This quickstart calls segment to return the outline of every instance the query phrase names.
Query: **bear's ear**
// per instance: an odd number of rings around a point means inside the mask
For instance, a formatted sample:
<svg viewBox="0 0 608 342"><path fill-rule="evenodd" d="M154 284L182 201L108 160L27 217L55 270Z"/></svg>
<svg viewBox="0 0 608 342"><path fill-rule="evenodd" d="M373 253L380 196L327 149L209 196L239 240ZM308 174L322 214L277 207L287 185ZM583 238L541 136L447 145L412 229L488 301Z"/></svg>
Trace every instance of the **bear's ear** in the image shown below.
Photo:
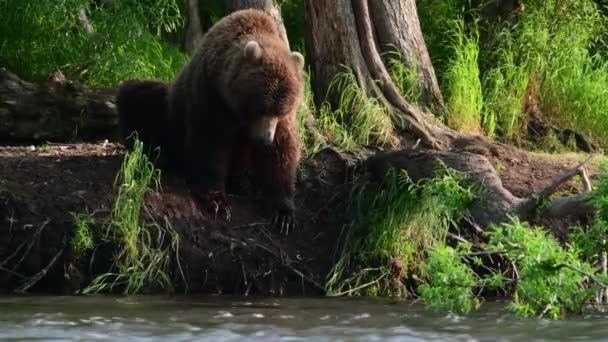
<svg viewBox="0 0 608 342"><path fill-rule="evenodd" d="M298 69L303 69L304 67L304 57L301 53L297 52L291 52L291 57L295 64Z"/></svg>
<svg viewBox="0 0 608 342"><path fill-rule="evenodd" d="M245 57L253 61L258 60L262 55L262 51L260 46L257 42L252 40L253 41L248 41L245 46L244 51Z"/></svg>

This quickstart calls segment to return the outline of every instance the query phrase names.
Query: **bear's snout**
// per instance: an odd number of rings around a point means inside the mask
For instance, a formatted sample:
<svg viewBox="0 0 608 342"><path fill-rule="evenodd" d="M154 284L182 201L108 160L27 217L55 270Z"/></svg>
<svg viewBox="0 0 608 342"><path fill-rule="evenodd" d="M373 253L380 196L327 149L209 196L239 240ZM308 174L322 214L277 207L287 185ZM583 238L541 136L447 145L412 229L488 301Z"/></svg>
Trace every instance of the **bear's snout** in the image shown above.
<svg viewBox="0 0 608 342"><path fill-rule="evenodd" d="M263 145L270 145L274 142L274 138L279 119L275 117L263 116L256 121L252 126L252 137L256 140L260 141Z"/></svg>

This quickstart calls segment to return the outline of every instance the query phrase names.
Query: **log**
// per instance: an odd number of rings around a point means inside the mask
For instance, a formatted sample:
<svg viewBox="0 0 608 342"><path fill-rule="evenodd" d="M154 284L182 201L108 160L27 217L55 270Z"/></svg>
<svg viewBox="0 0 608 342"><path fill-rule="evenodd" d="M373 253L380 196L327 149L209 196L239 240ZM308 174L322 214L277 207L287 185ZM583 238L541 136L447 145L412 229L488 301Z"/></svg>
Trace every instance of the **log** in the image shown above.
<svg viewBox="0 0 608 342"><path fill-rule="evenodd" d="M0 68L0 141L4 143L13 143L54 141L83 140L117 139L118 119L114 102L115 88L90 88L79 82L67 80L59 71L50 75L45 83L33 84L22 80L17 76L5 69Z"/></svg>

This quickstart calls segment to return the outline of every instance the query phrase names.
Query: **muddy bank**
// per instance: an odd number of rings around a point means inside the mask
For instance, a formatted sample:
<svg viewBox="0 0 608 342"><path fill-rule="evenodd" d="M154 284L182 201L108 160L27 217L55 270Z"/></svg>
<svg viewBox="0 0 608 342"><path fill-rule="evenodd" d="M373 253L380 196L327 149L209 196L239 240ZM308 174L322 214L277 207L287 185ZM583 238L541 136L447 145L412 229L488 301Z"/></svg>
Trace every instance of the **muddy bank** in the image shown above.
<svg viewBox="0 0 608 342"><path fill-rule="evenodd" d="M303 163L303 174L308 175L300 186L296 199L298 223L296 231L286 237L266 225L266 218L260 216L256 201L246 196L231 196L232 214L230 222L207 217L198 210L187 190L179 180L161 176L162 191L149 193L146 200L145 218L163 222L168 220L181 237L180 252L181 267L190 292L257 293L281 294L322 292L323 276L328 271L343 212L338 206L346 174L346 164L335 154L327 152ZM27 279L46 267L51 259L64 248L65 240L70 238L75 224L70 212L93 213L98 220L109 215L115 193L113 183L123 158L124 151L115 144L80 144L76 145L47 145L33 150L27 147L5 147L0 150L0 267L0 287L5 290L12 290L22 285ZM69 253L62 253L61 258L30 291L69 293L88 283L93 275L106 272L110 264L111 252L97 251L93 264L89 265L87 258L71 259ZM185 284L175 269L172 273L177 290L183 290Z"/></svg>
<svg viewBox="0 0 608 342"><path fill-rule="evenodd" d="M344 217L349 175L357 169L355 160L328 149L303 162L296 197L298 228L286 238L266 224L267 218L261 216L257 200L246 193L230 196L232 214L230 222L205 216L196 206L181 181L162 175L162 191L148 193L143 214L146 220L170 223L180 235L179 264L174 257L169 272L176 291L187 289L189 293L222 293L278 295L322 294L326 275L331 267L341 226L349 219ZM0 289L7 291L25 289L30 292L71 293L87 285L94 276L107 272L112 261L112 246L101 246L92 252L77 256L70 252L67 243L74 232L74 220L71 213L88 213L101 220L109 215L115 193L113 183L124 156L122 146L111 143L47 145L34 147L0 147ZM480 148L477 153L486 155L497 170L505 188L518 196L525 196L542 188L582 158L576 154L559 158L534 156L505 146L491 151ZM563 191L576 190L577 184L570 182L561 187Z"/></svg>

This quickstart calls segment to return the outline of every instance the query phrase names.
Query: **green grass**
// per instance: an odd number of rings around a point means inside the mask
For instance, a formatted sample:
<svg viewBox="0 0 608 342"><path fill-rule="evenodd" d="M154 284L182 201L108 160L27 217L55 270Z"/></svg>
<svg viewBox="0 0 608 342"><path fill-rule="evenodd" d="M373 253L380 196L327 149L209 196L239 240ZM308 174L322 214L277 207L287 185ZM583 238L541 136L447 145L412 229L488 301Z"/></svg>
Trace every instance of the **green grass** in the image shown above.
<svg viewBox="0 0 608 342"><path fill-rule="evenodd" d="M570 128L582 133L605 146L608 142L608 117L604 114L608 104L608 56L605 42L599 40L608 30L608 20L592 0L538 1L528 1L522 15L512 24L500 25L491 40L476 42L477 21L473 20L463 27L465 4L464 0L426 1L417 2L423 32L448 109L447 123L453 128L468 132L477 132L481 129L487 136L499 138L508 141L518 141L525 137L528 118L523 110L526 99L531 98L537 101L544 120L563 128ZM530 82L537 87L529 88Z"/></svg>
<svg viewBox="0 0 608 342"><path fill-rule="evenodd" d="M133 150L126 154L121 168L116 179L117 194L110 218L105 224L105 228L103 241L110 243L117 248L113 258L112 269L108 273L98 276L81 292L88 293L109 292L118 288L127 294L139 293L146 288L156 286L170 290L174 289L171 280L166 270L170 264L173 253L177 257L179 246L179 235L171 227L167 221L162 224L154 223L143 225L141 218L141 212L144 208L144 196L151 186L157 187L160 175L143 152L143 144L135 139Z"/></svg>
<svg viewBox="0 0 608 342"><path fill-rule="evenodd" d="M68 78L82 80L92 85L116 85L125 79L139 77L144 78L171 79L186 60L186 55L163 41L162 34L167 31L174 30L181 20L177 0L148 0L139 2L131 0L118 2L107 1L98 7L87 0L69 0L58 2L50 2L42 0L16 1L0 0L0 11L3 15L3 19L0 23L0 49L5 66L25 80L37 82L45 80L48 74L58 69L62 70ZM84 9L94 32L88 32L78 18L79 9Z"/></svg>
<svg viewBox="0 0 608 342"><path fill-rule="evenodd" d="M95 245L94 242L94 237L91 231L91 225L95 223L95 220L89 215L84 214L80 213L71 213L74 220L75 228L74 234L70 242L71 249L74 253L79 255L83 253L93 249Z"/></svg>
<svg viewBox="0 0 608 342"><path fill-rule="evenodd" d="M450 170L437 173L436 177L430 180L413 183L406 174L391 170L379 188L365 178L355 182L349 200L348 213L352 219L351 223L345 225L340 236L335 265L329 274L326 284L329 295L405 295L402 279L423 273L419 266L427 249L444 243L447 230L474 195L470 189L461 185L462 176ZM396 262L401 265L401 274L395 275L391 268Z"/></svg>
<svg viewBox="0 0 608 342"><path fill-rule="evenodd" d="M481 112L483 105L483 97L480 79L478 61L479 47L477 35L465 32L464 23L460 20L455 20L452 24L452 39L449 46L454 50L454 56L448 64L444 79L447 99L446 104L448 109L447 122L449 126L460 131L471 132L475 133L480 132Z"/></svg>
<svg viewBox="0 0 608 342"><path fill-rule="evenodd" d="M499 136L508 140L514 140L518 138L524 127L522 112L524 99L529 82L529 76L524 67L519 66L515 63L512 51L505 49L499 51L501 60L500 65L486 72L483 76L483 93L484 99L481 124L486 135L491 138Z"/></svg>
<svg viewBox="0 0 608 342"><path fill-rule="evenodd" d="M417 103L421 95L420 87L418 85L418 61L414 61L411 67L406 66L403 62L401 53L395 48L386 53L385 51L384 55L387 61L387 68L392 79L406 101L413 104Z"/></svg>
<svg viewBox="0 0 608 342"><path fill-rule="evenodd" d="M506 106L496 105L491 102L486 106L504 117L502 128L504 137L510 138L516 134L520 134L523 127L520 123L527 118L521 118L521 104L524 95L534 97L538 102L544 119L564 128L571 128L605 144L608 138L604 133L608 125L604 109L608 103L608 67L607 60L590 54L589 46L598 34L607 28L605 20L591 1L562 1L559 7L555 1L549 1L547 11L537 6L530 6L518 25L502 32L491 52L486 54L488 59L494 61L495 68L489 71L490 78L495 70L503 70L505 83L502 95L511 104ZM531 80L538 83L535 93L525 94L526 83ZM487 92L492 92L494 87L501 87L496 83L488 82ZM496 99L501 96L499 90ZM499 82L504 80L498 77Z"/></svg>
<svg viewBox="0 0 608 342"><path fill-rule="evenodd" d="M367 97L358 85L353 72L347 71L338 74L329 85L327 98L334 98L336 103L333 108L327 101L316 112L316 120L322 135L326 137L329 143L343 149L352 150L361 145L371 145L388 147L396 144L393 124L389 115L385 108L375 99Z"/></svg>

